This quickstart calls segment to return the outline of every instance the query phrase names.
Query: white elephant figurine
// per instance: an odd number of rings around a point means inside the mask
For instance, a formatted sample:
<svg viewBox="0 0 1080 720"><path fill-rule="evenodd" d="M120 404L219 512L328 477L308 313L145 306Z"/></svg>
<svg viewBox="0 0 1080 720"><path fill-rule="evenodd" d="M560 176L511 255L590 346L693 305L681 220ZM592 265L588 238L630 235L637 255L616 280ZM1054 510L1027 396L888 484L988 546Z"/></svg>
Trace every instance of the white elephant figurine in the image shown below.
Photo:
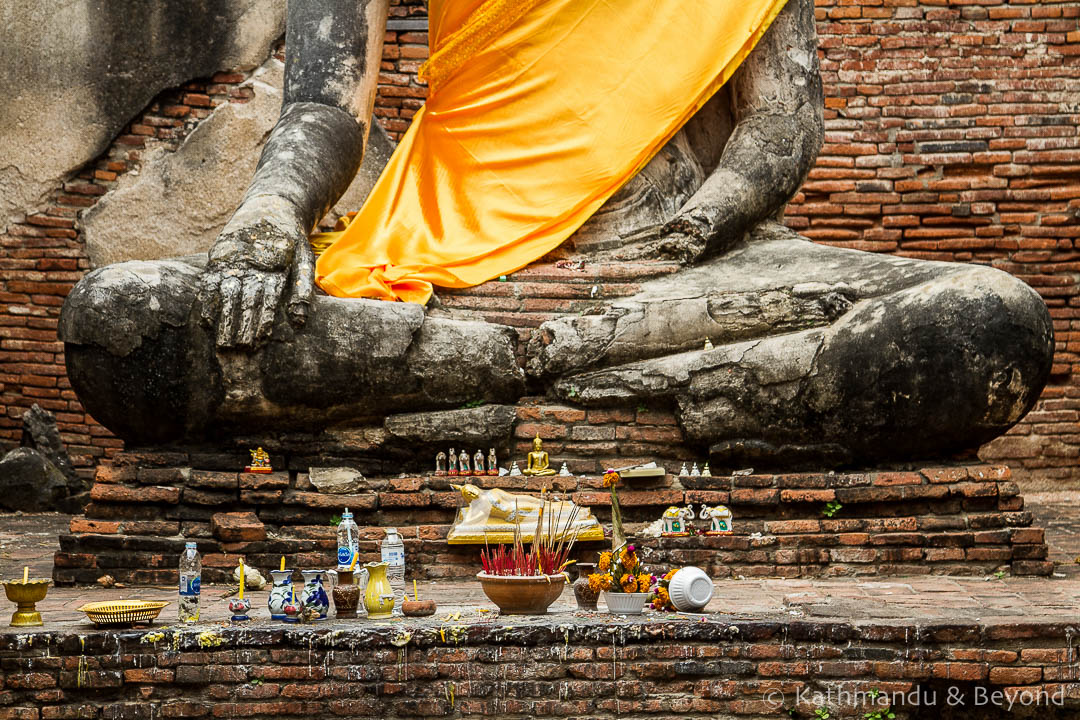
<svg viewBox="0 0 1080 720"><path fill-rule="evenodd" d="M663 514L663 527L662 536L686 536L690 534L688 527L688 521L695 519L695 514L691 506L687 505L686 507L681 508L674 506L669 507Z"/></svg>
<svg viewBox="0 0 1080 720"><path fill-rule="evenodd" d="M732 513L726 506L722 505L708 507L703 504L700 512L700 516L703 520L707 518L711 521L710 528L704 533L707 535L724 535L733 533L732 517Z"/></svg>

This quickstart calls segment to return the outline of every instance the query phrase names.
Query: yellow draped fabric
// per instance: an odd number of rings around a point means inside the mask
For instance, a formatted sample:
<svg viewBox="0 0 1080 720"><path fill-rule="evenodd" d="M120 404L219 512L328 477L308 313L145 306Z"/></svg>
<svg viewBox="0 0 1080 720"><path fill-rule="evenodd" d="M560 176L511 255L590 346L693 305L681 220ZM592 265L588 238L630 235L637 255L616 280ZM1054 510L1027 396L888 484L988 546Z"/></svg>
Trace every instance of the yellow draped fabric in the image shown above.
<svg viewBox="0 0 1080 720"><path fill-rule="evenodd" d="M316 263L316 281L330 295L427 302L434 285L459 288L475 285L523 267L561 244L650 159L735 71L787 0L431 0L429 11L431 59L423 71L431 83L429 98L415 118L361 210Z"/></svg>

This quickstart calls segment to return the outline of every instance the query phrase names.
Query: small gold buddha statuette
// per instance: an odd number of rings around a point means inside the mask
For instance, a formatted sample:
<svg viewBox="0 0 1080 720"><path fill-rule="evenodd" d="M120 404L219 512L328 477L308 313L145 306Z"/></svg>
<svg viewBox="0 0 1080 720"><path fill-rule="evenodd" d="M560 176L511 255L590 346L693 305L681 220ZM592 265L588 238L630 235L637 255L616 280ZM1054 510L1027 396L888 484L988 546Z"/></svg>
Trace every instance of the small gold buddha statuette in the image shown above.
<svg viewBox="0 0 1080 720"><path fill-rule="evenodd" d="M270 457L261 446L254 450L249 450L251 457L251 464L244 469L245 473L272 473L272 468L270 462Z"/></svg>
<svg viewBox="0 0 1080 720"><path fill-rule="evenodd" d="M527 467L523 472L524 475L531 476L540 476L553 475L557 472L549 466L549 457L547 452L543 451L542 446L542 441L538 435L534 438L533 445L533 451L528 454L527 463Z"/></svg>

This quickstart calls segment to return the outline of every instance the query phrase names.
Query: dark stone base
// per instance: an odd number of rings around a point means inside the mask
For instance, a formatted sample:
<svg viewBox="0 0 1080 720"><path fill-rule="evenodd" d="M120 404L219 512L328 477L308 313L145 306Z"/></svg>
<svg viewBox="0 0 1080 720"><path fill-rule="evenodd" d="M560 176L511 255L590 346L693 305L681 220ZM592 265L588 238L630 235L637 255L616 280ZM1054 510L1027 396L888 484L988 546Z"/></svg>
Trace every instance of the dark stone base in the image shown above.
<svg viewBox="0 0 1080 720"><path fill-rule="evenodd" d="M11 719L100 718L147 720L151 718L418 717L779 717L813 718L820 707L837 717L859 717L884 705L872 706L869 691L879 690L898 719L1003 717L1010 698L1023 710L1023 693L1039 699L1035 717L1077 717L1080 707L1079 673L1070 624L1053 620L919 621L904 618L870 619L711 616L622 618L613 624L611 615L573 616L560 616L450 625L410 618L392 626L353 620L307 627L262 623L243 628L207 626L116 632L60 631L0 635L0 658L7 678L2 716Z"/></svg>

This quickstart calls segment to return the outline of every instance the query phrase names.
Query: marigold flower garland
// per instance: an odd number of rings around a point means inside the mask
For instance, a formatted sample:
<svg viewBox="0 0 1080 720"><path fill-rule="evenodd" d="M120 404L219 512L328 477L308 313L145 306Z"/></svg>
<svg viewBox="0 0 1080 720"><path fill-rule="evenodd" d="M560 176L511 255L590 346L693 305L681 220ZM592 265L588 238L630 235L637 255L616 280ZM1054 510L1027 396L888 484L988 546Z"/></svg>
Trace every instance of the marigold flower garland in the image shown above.
<svg viewBox="0 0 1080 720"><path fill-rule="evenodd" d="M674 611L676 610L670 598L669 589L670 582L678 570L678 568L671 570L662 577L658 582L650 598L653 610L659 610Z"/></svg>
<svg viewBox="0 0 1080 720"><path fill-rule="evenodd" d="M624 545L615 551L602 553L598 563L598 568L601 572L590 574L588 580L590 588L595 592L599 591L632 593L639 592L649 592L657 579L643 567L637 555L635 545Z"/></svg>

